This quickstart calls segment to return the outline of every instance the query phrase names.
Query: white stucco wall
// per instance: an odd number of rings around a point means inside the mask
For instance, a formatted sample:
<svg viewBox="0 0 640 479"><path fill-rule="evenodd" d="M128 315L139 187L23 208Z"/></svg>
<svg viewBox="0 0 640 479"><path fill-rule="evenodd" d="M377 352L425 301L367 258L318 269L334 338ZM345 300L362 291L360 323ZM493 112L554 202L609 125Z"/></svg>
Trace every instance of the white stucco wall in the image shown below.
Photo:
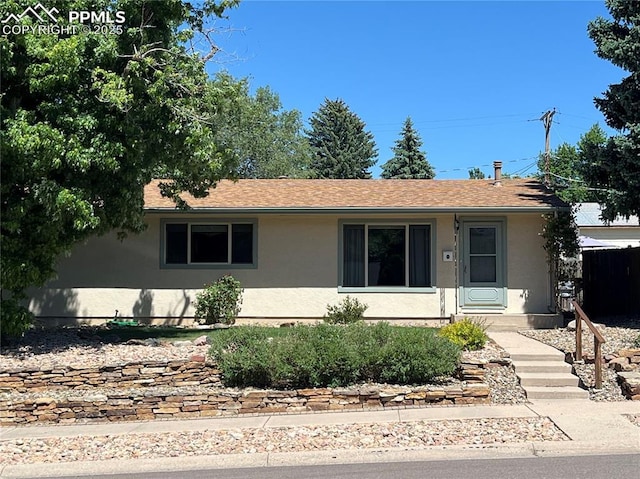
<svg viewBox="0 0 640 479"><path fill-rule="evenodd" d="M148 230L140 235L133 235L121 242L116 239L115 234L93 239L75 249L70 257L61 259L58 266L58 277L42 289L32 291L31 308L37 315L47 317L112 318L117 308L121 316L171 318L176 322L192 316L195 294L204 284L230 273L241 282L245 290L241 317L262 318L319 318L325 313L327 304L336 304L348 294L338 292L338 223L345 217L318 215L264 215L258 218L257 243L257 269L163 269L160 263L160 216L148 215ZM454 250L455 243L453 214L424 216L435 221L436 242L431 249L436 259L435 271L436 285L435 292L349 293L369 306L365 316L380 318L433 318L459 313L456 298L456 263L443 261L443 251ZM540 215L508 216L507 224L509 293L507 310L501 313L545 312L548 299L547 269L539 233L541 226ZM199 214L198 219L210 219ZM421 217L410 215L413 220Z"/></svg>

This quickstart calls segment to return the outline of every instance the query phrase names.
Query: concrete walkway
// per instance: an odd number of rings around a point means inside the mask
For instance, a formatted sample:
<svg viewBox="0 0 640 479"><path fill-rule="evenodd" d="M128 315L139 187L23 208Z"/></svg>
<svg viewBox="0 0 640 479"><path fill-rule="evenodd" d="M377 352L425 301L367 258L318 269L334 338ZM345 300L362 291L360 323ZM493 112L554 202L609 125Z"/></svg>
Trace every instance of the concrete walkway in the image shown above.
<svg viewBox="0 0 640 479"><path fill-rule="evenodd" d="M447 459L518 457L606 454L640 454L640 428L627 419L624 415L640 415L640 402L627 401L621 402L599 403L584 399L559 399L555 400L533 400L530 404L442 407L346 412L231 417L204 419L53 426L36 426L4 428L0 432L0 440L99 435L116 435L151 432L155 433L240 428L263 428L289 426L350 424L358 423L489 418L548 417L569 437L571 441L553 441L474 446L431 446L418 450L390 449L348 450L313 452L237 454L192 457L41 464L3 465L0 458L0 478L52 477L67 475L87 475L188 470L215 468L259 467L299 465L378 462ZM541 344L516 333L502 333L494 338L509 352L523 348L529 351Z"/></svg>

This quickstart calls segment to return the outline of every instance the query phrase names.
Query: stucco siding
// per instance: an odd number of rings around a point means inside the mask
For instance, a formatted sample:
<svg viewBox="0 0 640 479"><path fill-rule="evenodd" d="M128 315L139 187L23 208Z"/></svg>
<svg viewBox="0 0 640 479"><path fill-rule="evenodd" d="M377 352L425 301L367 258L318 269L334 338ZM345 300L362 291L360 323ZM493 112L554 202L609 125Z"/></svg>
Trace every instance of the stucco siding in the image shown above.
<svg viewBox="0 0 640 479"><path fill-rule="evenodd" d="M117 240L115 233L92 239L74 249L71 255L59 261L58 276L44 288L31 290L30 309L39 316L58 317L111 318L118 309L120 316L170 318L175 322L193 316L195 295L204 285L226 274L231 274L241 282L245 290L241 317L266 318L319 318L326 312L327 304L336 304L349 294L367 304L366 316L374 318L433 318L459 313L456 307L456 261L443 261L443 251L455 251L454 214L425 215L424 220L430 220L436 236L431 251L435 259L434 288L427 292L371 292L341 293L338 289L339 276L338 253L340 220L346 219L344 215L260 215L232 216L234 220L256 220L257 244L255 266L214 268L163 267L161 256L161 223L166 217L150 213L147 217L148 229L140 235L131 235L123 241ZM547 312L548 284L545 258L539 233L541 229L540 215L510 215L507 220L508 313ZM373 216L369 219L421 219L415 215ZM197 220L221 219L199 214ZM172 215L170 219L195 217Z"/></svg>
<svg viewBox="0 0 640 479"><path fill-rule="evenodd" d="M508 303L506 312L512 314L533 312L540 313L547 313L549 302L549 280L548 265L543 245L545 240L540 236L543 226L543 219L541 215L514 215L509 217L507 225L507 263Z"/></svg>

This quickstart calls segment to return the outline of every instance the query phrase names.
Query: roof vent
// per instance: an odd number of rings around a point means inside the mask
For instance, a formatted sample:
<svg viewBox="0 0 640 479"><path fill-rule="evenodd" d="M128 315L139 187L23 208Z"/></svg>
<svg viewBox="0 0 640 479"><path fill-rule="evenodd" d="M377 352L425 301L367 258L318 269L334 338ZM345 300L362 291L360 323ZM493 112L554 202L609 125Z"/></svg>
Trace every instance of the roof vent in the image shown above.
<svg viewBox="0 0 640 479"><path fill-rule="evenodd" d="M494 161L493 165L494 167L494 176L495 180L493 184L493 185L498 187L503 185L502 184L502 162L500 161Z"/></svg>

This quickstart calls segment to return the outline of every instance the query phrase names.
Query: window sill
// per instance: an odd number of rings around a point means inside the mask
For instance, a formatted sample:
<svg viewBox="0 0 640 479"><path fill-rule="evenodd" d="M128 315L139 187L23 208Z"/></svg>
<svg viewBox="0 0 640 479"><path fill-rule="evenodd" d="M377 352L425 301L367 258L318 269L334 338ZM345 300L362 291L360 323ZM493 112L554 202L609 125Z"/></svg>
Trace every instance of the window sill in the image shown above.
<svg viewBox="0 0 640 479"><path fill-rule="evenodd" d="M161 264L159 269L170 269L193 270L229 270L252 269L257 269L257 264L217 264L209 263L195 264Z"/></svg>
<svg viewBox="0 0 640 479"><path fill-rule="evenodd" d="M346 287L338 286L338 293L424 293L435 294L438 289L435 287L365 287Z"/></svg>

